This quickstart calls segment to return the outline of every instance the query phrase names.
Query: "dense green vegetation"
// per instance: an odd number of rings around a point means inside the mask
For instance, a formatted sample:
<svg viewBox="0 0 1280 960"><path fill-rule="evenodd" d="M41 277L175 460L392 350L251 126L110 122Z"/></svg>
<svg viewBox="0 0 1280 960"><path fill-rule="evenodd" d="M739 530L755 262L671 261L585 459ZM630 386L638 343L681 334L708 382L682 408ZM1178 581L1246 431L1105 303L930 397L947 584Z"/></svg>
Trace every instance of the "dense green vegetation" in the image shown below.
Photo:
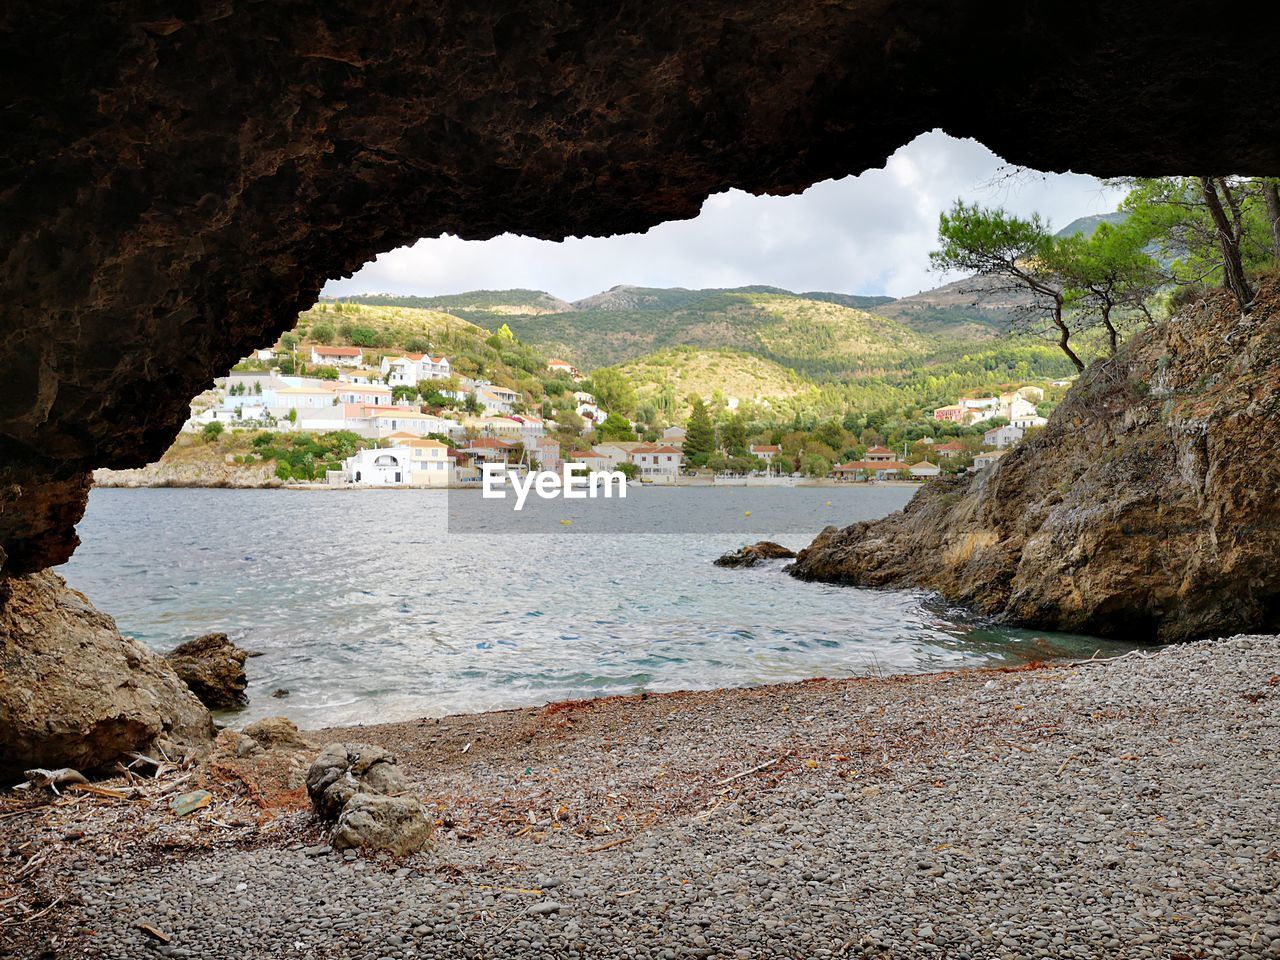
<svg viewBox="0 0 1280 960"><path fill-rule="evenodd" d="M560 356L586 369L622 363L657 351L679 347L733 348L767 358L814 376L846 376L933 350L933 338L914 328L911 319L901 323L872 312L893 299L820 292L799 295L768 286L701 290L647 288L620 286L569 305L537 290L489 291L430 298L372 296L347 298L343 302L442 310L482 325L508 324L521 340L539 347L549 356ZM929 318L931 327L944 331L948 324L944 309ZM967 318L957 315L955 323L967 324Z"/></svg>

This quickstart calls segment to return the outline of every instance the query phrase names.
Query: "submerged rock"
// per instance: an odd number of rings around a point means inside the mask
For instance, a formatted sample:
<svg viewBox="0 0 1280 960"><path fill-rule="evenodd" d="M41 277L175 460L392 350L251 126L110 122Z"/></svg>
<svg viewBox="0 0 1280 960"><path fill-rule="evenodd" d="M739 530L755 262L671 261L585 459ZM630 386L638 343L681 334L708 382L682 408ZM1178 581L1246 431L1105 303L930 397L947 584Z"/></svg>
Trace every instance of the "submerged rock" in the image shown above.
<svg viewBox="0 0 1280 960"><path fill-rule="evenodd" d="M0 779L21 779L23 769L67 767L88 771L107 766L131 751L147 752L159 741L166 741L166 749L205 747L215 732L210 714L162 657L137 641L121 635L111 617L96 610L82 594L69 588L61 577L48 571L0 581Z"/></svg>
<svg viewBox="0 0 1280 960"><path fill-rule="evenodd" d="M244 667L248 654L231 642L225 633L210 633L179 645L164 657L201 702L211 709L221 709L241 707L247 703L247 679Z"/></svg>
<svg viewBox="0 0 1280 960"><path fill-rule="evenodd" d="M1280 283L1264 284L1247 319L1229 295L1216 293L1164 323L1137 334L1118 356L1088 367L1040 434L1023 441L993 465L970 476L926 483L905 509L880 520L824 530L788 569L800 578L879 587L925 587L982 612L1027 625L1139 641L1169 641L1280 629L1280 387Z"/></svg>
<svg viewBox="0 0 1280 960"><path fill-rule="evenodd" d="M723 555L714 561L715 565L723 567L747 567L754 566L764 561L795 558L796 553L772 541L761 541Z"/></svg>

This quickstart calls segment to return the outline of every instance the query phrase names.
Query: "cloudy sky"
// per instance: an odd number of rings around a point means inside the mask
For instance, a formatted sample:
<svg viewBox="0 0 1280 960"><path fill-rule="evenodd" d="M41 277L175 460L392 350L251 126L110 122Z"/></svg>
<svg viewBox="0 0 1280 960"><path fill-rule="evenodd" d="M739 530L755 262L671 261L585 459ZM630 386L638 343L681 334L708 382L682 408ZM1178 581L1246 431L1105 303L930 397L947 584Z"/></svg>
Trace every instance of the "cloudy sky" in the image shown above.
<svg viewBox="0 0 1280 960"><path fill-rule="evenodd" d="M448 235L385 253L350 277L329 282L325 295L388 292L423 295L455 293L478 289L533 288L573 301L619 284L698 288L766 284L797 291L815 290L903 296L936 286L945 279L930 272L927 255L934 246L938 214L958 197L1026 214L1037 210L1059 228L1079 216L1115 210L1121 195L1088 176L1016 172L981 144L935 132L919 137L892 156L885 167L841 180L819 183L797 197L756 197L736 190L711 196L696 219L662 224L646 233L553 242L508 235L485 241L464 241Z"/></svg>

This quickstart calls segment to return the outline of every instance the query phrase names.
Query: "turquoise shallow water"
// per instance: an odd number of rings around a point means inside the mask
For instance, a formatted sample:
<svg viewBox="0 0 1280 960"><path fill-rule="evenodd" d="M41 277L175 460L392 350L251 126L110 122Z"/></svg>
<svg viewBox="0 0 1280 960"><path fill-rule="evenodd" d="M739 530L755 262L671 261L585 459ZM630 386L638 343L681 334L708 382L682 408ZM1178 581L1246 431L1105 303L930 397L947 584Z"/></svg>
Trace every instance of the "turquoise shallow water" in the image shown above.
<svg viewBox="0 0 1280 960"><path fill-rule="evenodd" d="M374 722L539 704L560 699L635 692L760 684L813 677L913 671L1122 652L1129 647L1092 638L998 627L950 609L922 591L879 591L799 582L781 573L781 564L742 570L723 570L710 564L721 553L768 535L796 549L825 526L881 516L905 504L913 489L847 488L640 489L627 504L632 518L652 513L654 529L691 529L697 533L533 534L447 532L450 497L441 491L94 490L79 530L83 545L60 572L129 633L161 650L200 633L219 629L261 655L249 660L251 705L237 719L284 713L304 726ZM276 687L291 691L286 699L269 696Z"/></svg>

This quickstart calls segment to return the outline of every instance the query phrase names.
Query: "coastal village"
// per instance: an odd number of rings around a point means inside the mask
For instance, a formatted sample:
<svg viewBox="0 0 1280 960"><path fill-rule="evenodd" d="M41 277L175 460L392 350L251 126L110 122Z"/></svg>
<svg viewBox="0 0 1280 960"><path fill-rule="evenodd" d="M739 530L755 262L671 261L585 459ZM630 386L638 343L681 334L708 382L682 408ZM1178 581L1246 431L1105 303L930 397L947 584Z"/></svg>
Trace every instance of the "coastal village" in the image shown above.
<svg viewBox="0 0 1280 960"><path fill-rule="evenodd" d="M944 474L984 469L1044 424L1045 387L1028 384L998 395L965 397L933 410L932 419L942 434L966 428L963 438L923 436L890 447L873 432L863 431L864 442L845 447L848 458L815 456L812 443L784 446L777 432L733 440L730 427L711 428L713 456L687 457L686 438L691 421L655 429L611 410L589 390L572 388L569 412L552 415L520 391L486 379L458 374L449 356L431 352L392 352L352 345L295 343L256 351L196 401L183 431L206 440L251 433L253 451L226 455L229 463L248 465L270 457L280 443L311 438L343 438L309 454L305 471L279 463L276 480L332 487L465 487L480 484L483 465L501 461L510 471L559 470L568 463L583 473L621 471L634 482L658 485L782 485L900 481L919 482ZM553 357L545 362L547 377L590 384L573 364Z"/></svg>

